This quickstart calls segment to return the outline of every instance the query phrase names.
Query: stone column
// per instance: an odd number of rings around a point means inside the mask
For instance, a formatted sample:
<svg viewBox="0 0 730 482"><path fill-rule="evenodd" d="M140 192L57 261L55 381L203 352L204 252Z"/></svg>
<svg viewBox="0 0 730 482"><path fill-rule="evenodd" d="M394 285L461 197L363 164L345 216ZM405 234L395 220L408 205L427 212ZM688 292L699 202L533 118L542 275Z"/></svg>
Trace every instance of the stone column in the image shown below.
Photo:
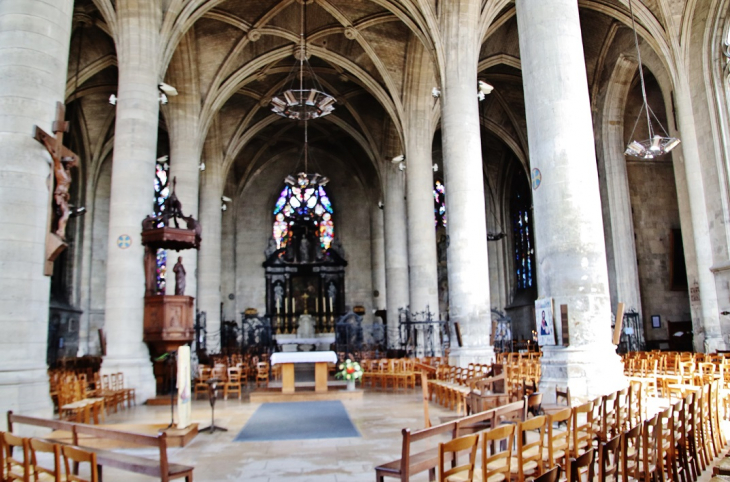
<svg viewBox="0 0 730 482"><path fill-rule="evenodd" d="M221 151L217 143L217 125L214 124L210 130L208 139L205 144L203 157L207 169L201 174L200 197L200 216L203 230L201 247L198 253L198 309L206 313L207 331L208 335L220 333L221 277L221 244L222 222L221 199L224 183L220 172L222 162ZM214 352L220 348L211 336L208 346L209 352Z"/></svg>
<svg viewBox="0 0 730 482"><path fill-rule="evenodd" d="M604 153L605 178L608 206L608 220L610 224L610 237L613 254L613 273L616 295L614 306L620 302L625 303L627 310L632 309L642 313L634 229L626 160L623 153L626 147L624 143L624 113L631 80L636 72L638 65L637 61L622 56L618 59L607 88L606 104L602 126Z"/></svg>
<svg viewBox="0 0 730 482"><path fill-rule="evenodd" d="M182 39L173 56L168 71L167 82L178 90L178 96L169 97L169 104L165 107L170 139L170 176L176 178L176 194L182 205L183 213L187 216L191 215L200 221L198 211L200 165L201 159L201 143L199 137L200 91L197 80L197 71L194 50L194 30L190 30ZM178 252L167 251L167 287L166 294L173 295L176 289L175 274L171 271L178 258L182 256L186 274L184 295L197 296L197 267L198 255L197 250L192 249Z"/></svg>
<svg viewBox="0 0 730 482"><path fill-rule="evenodd" d="M385 256L384 233L384 215L383 210L376 204L371 209L370 223L371 225L371 248L372 270L372 284L374 292L373 297L373 308L377 310L386 309L386 302L387 298L386 293Z"/></svg>
<svg viewBox="0 0 730 482"><path fill-rule="evenodd" d="M63 103L70 42L73 1L15 0L0 3L0 133L0 214L4 226L0 234L0 328L4 334L0 347L0 411L11 410L25 414L52 418L52 408L46 371L46 356L49 310L49 278L44 276L45 244L48 217L50 158L45 148L32 138L35 124L51 134L57 101Z"/></svg>
<svg viewBox="0 0 730 482"><path fill-rule="evenodd" d="M387 162L385 168L386 183L384 206L385 236L385 259L387 314L388 348L394 348L398 347L398 333L399 309L409 307L409 283L407 262L408 258L408 253L406 227L405 174L397 169L397 165Z"/></svg>
<svg viewBox="0 0 730 482"><path fill-rule="evenodd" d="M686 69L680 69L679 80L676 86L676 99L677 121L682 142L679 147L683 156L691 219L691 234L683 230L683 238L693 237L696 259L697 277L693 279L693 272L688 269L690 293L690 302L693 312L693 326L701 330L694 329L694 351L710 353L727 348L722 333L719 316L720 310L715 276L711 269L713 265L713 248L710 236L710 230L714 220L709 220L703 175L703 169L696 132L689 81L686 77ZM708 176L716 176L714 169ZM700 290L693 294L692 290ZM700 321L699 328L696 321ZM682 223L683 229L686 223Z"/></svg>
<svg viewBox="0 0 730 482"><path fill-rule="evenodd" d="M494 354L490 339L491 317L487 236L484 195L484 183L477 94L477 64L480 45L479 24L481 2L474 0L453 0L442 5L442 31L446 50L442 91L442 123L444 178L448 222L447 227L447 247L450 319L459 325L464 345L459 347L452 343L451 357L453 363L463 366L471 362L489 363Z"/></svg>
<svg viewBox="0 0 730 482"><path fill-rule="evenodd" d="M126 384L136 388L138 403L155 396L156 387L147 346L143 341L144 281L143 262L144 250L140 239L141 222L152 210L157 144L159 105L158 83L159 31L161 12L154 7L157 2L140 2L129 0L121 0L117 2L118 28L117 48L119 77L118 84L110 211L105 320L107 351L102 367L104 373L124 372Z"/></svg>
<svg viewBox="0 0 730 482"><path fill-rule="evenodd" d="M533 195L538 296L553 298L558 321L561 305L568 305L570 344L568 348L548 346L543 355L543 377L539 389L545 393L552 393L555 384L568 385L572 393L582 397L592 397L613 391L625 384L620 360L612 343L610 300L603 226L591 114L577 0L516 0L530 160L533 171ZM535 169L541 172L541 183L537 186Z"/></svg>
<svg viewBox="0 0 730 482"><path fill-rule="evenodd" d="M438 282L436 240L433 194L432 145L433 138L432 115L434 100L430 92L435 83L432 65L432 60L420 41L412 36L408 50L408 64L406 69L405 106L406 112L404 126L406 165L406 178L408 234L408 259L410 282L410 308L412 313L431 311L438 318Z"/></svg>

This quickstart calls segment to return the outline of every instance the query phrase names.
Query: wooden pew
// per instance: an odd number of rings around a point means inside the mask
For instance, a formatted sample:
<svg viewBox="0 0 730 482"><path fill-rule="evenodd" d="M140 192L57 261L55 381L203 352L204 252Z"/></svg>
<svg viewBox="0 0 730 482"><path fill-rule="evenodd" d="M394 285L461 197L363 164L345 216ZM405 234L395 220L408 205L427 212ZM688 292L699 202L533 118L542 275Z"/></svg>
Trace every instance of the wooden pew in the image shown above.
<svg viewBox="0 0 730 482"><path fill-rule="evenodd" d="M70 432L73 446L79 446L79 435L85 435L91 437L113 440L149 447L157 447L159 451L159 460L84 446L85 450L96 453L98 465L112 467L157 478L164 482L183 477L189 482L193 480L193 467L179 464L172 464L167 461L167 436L164 432L157 435L147 435L120 431L97 426L57 420L52 420L13 414L10 410L7 415L8 432L12 433L14 424L21 424L42 427Z"/></svg>
<svg viewBox="0 0 730 482"><path fill-rule="evenodd" d="M441 435L451 439L467 434L494 427L499 424L501 419L515 414L524 416L525 402L521 400L507 405L424 429L411 432L409 428L402 429L402 449L401 458L379 466L375 467L377 482L383 482L385 477L391 477L406 481L410 480L410 476L429 470L430 480L435 480L435 472L439 463L438 442L443 440L435 438ZM432 438L428 448L419 452L413 452L412 444L422 441L427 441Z"/></svg>

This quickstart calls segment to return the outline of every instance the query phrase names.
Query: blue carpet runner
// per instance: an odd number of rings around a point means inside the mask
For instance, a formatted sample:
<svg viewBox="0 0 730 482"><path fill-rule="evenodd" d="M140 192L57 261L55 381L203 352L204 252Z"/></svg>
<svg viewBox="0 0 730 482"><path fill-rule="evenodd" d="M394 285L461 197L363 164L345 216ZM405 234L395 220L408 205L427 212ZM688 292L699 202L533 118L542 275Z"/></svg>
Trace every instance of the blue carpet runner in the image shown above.
<svg viewBox="0 0 730 482"><path fill-rule="evenodd" d="M353 424L343 404L339 401L316 401L307 402L266 403L259 407L233 441L240 442L315 439L357 437L362 436Z"/></svg>

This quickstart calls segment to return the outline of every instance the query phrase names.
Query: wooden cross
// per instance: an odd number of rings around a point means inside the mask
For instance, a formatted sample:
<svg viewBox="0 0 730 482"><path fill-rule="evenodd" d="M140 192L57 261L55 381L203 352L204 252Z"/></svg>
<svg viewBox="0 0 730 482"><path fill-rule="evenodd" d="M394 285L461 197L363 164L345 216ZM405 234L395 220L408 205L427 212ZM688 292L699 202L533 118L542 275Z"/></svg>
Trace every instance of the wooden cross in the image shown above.
<svg viewBox="0 0 730 482"><path fill-rule="evenodd" d="M65 105L58 101L56 112L56 119L53 123L52 127L55 137L47 133L39 127L35 125L34 138L46 148L53 159L54 187L49 194L48 208L49 212L47 223L46 248L46 260L44 274L50 277L53 273L53 263L58 256L67 246L65 239L66 224L71 213L69 206L71 178L70 169L77 166L79 162L78 156L63 145L63 134L69 130L69 123L65 120ZM61 214L58 221L58 226L55 232L51 232L53 200L59 207Z"/></svg>

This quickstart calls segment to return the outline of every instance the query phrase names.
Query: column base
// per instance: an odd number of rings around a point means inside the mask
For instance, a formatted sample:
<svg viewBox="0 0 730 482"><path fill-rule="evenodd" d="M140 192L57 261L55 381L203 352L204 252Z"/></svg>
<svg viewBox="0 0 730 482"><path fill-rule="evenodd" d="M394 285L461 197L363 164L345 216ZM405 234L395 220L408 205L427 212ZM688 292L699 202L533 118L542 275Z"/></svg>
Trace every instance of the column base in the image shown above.
<svg viewBox="0 0 730 482"><path fill-rule="evenodd" d="M0 371L0 409L3 416L10 410L17 414L32 416L49 419L53 418L53 406L51 398L47 371L46 367L30 368L23 368L9 367L9 369ZM7 430L5 423L0 423L0 430Z"/></svg>
<svg viewBox="0 0 730 482"><path fill-rule="evenodd" d="M704 353L714 353L720 350L727 350L725 340L721 337L706 337L703 342L703 349Z"/></svg>
<svg viewBox="0 0 730 482"><path fill-rule="evenodd" d="M136 403L141 404L156 396L156 381L153 373L152 362L148 359L116 359L104 358L100 372L101 375L122 372L124 376L124 384L125 388L135 388Z"/></svg>
<svg viewBox="0 0 730 482"><path fill-rule="evenodd" d="M469 363L490 364L494 362L495 358L495 354L493 346L489 345L484 346L468 347L457 347L452 349L449 354L449 364L454 366L467 367Z"/></svg>
<svg viewBox="0 0 730 482"><path fill-rule="evenodd" d="M569 387L572 400L585 401L622 389L628 385L623 373L623 368L620 357L616 353L613 345L607 343L583 345L576 347L567 347L549 346L543 347L542 366L542 375L539 389L543 394L543 400L547 403L553 403L555 398L555 386Z"/></svg>

